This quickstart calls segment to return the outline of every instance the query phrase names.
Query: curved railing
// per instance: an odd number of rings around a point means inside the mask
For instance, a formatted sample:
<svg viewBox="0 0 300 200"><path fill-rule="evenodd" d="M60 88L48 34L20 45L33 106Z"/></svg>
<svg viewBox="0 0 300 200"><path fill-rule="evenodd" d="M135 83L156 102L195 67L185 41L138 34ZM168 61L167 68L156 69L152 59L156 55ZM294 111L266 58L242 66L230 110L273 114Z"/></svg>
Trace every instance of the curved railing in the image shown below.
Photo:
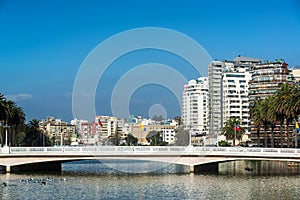
<svg viewBox="0 0 300 200"><path fill-rule="evenodd" d="M291 156L300 158L300 149L282 148L249 148L227 147L209 147L177 146L87 146L77 147L68 146L64 147L10 147L8 151L3 151L4 148L0 148L0 156L9 154L13 156L14 155L32 155L36 154L43 155L92 155L118 155L143 154L147 155L152 154L159 155L188 155L195 156L199 155L222 156L248 156L269 157L267 156L276 157L289 157Z"/></svg>

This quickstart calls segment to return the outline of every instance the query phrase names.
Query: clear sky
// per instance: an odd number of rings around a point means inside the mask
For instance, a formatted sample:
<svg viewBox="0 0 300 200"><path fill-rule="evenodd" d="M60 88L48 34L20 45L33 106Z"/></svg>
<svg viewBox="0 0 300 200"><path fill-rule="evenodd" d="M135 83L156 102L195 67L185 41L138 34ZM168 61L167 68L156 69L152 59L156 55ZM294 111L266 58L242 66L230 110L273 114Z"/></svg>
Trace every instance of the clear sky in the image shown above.
<svg viewBox="0 0 300 200"><path fill-rule="evenodd" d="M99 43L112 36L125 30L143 27L162 27L178 31L189 36L202 45L213 59L225 60L231 60L238 55L261 58L263 60L271 60L283 58L290 66L300 65L300 2L296 0L252 0L239 1L193 0L108 0L42 0L0 0L0 91L23 108L27 116L27 120L34 118L42 119L49 115L68 121L72 119L72 93L75 77L82 63L86 57ZM185 62L164 52L150 51L130 54L119 59L99 83L96 96L96 110L99 115L110 115L110 106L112 85L119 79L123 72L120 66L132 67L138 64L157 61L163 57L171 65L185 66ZM157 103L164 105L169 117L180 115L180 109L173 95L165 88L155 85L146 85L135 92L131 98L130 113L147 117L149 106ZM196 79L195 72L191 71L186 73L189 79Z"/></svg>

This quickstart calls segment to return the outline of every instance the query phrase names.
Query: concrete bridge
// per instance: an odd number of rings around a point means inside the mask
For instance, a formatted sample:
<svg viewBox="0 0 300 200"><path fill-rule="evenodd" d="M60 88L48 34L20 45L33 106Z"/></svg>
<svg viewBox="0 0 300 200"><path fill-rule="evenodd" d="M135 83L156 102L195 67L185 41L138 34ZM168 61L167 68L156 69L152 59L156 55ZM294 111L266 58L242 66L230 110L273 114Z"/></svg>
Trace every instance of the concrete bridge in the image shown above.
<svg viewBox="0 0 300 200"><path fill-rule="evenodd" d="M6 172L27 171L39 170L40 171L60 171L62 163L71 161L88 160L104 160L108 159L125 160L138 160L162 162L190 166L190 172L212 170L218 170L218 163L223 162L241 160L274 160L300 162L300 149L274 148L247 148L225 147L197 147L189 146L185 147L179 146L158 146L160 147L152 146L90 146L88 147L14 147L0 148L0 166L1 170Z"/></svg>

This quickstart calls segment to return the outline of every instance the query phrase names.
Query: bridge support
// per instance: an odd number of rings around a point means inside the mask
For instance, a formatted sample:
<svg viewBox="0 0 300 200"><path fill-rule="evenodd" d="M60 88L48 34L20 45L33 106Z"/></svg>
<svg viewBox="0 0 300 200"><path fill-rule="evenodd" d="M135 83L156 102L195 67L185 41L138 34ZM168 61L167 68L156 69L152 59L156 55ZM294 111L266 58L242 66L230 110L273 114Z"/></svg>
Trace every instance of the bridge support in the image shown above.
<svg viewBox="0 0 300 200"><path fill-rule="evenodd" d="M6 167L6 173L10 173L11 171L11 167L12 166L8 165Z"/></svg>
<svg viewBox="0 0 300 200"><path fill-rule="evenodd" d="M194 173L194 165L190 165L189 171L191 172L189 173Z"/></svg>
<svg viewBox="0 0 300 200"><path fill-rule="evenodd" d="M18 172L35 171L56 171L60 172L62 168L60 162L47 162L43 163L35 163L20 165L13 166L7 165L6 168L6 173L14 172Z"/></svg>
<svg viewBox="0 0 300 200"><path fill-rule="evenodd" d="M203 174L201 173L208 174L218 174L219 172L219 163L207 163L209 164L196 165L192 167L195 169L193 169L195 173L199 173Z"/></svg>

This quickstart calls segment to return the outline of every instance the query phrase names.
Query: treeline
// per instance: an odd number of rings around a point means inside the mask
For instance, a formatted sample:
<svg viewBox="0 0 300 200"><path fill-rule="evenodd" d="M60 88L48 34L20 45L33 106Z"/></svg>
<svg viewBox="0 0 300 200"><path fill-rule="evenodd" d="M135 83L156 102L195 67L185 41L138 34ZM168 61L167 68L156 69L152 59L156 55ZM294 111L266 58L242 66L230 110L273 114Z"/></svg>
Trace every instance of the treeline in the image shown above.
<svg viewBox="0 0 300 200"><path fill-rule="evenodd" d="M39 121L35 119L31 120L27 124L25 118L25 114L22 108L16 105L15 102L6 99L6 97L0 92L0 141L1 147L5 145L6 139L7 145L12 146L35 146L50 145L49 139L40 131L39 126ZM7 130L7 140L4 136Z"/></svg>
<svg viewBox="0 0 300 200"><path fill-rule="evenodd" d="M268 147L268 146L275 147L273 146L282 147L286 146L291 148L293 142L291 138L291 124L295 124L298 120L300 115L300 90L299 86L292 85L286 83L273 95L266 98L262 99L255 100L253 105L250 108L250 113L251 119L254 124L256 128L257 140L257 144L260 145L260 137L263 136L263 146ZM281 144L274 144L274 129L276 128L276 124L280 126L279 132L280 132L279 140L275 140ZM268 144L268 138L272 139L269 146ZM270 135L266 132L269 131ZM285 125L285 131L283 130Z"/></svg>

